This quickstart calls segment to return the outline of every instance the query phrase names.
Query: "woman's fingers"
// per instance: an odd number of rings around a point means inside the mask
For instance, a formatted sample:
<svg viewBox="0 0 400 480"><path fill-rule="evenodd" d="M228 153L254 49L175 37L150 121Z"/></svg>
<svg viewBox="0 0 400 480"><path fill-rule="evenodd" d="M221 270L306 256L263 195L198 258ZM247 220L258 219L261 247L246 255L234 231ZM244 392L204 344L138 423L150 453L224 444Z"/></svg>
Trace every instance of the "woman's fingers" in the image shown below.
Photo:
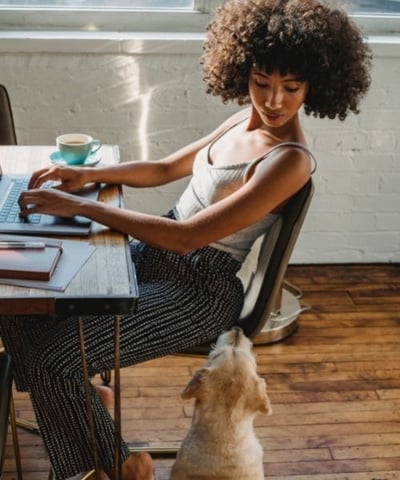
<svg viewBox="0 0 400 480"><path fill-rule="evenodd" d="M21 211L20 215L25 217L33 213L41 213L66 216L70 216L74 215L73 211L74 197L64 192L54 189L32 189L21 193L18 201Z"/></svg>
<svg viewBox="0 0 400 480"><path fill-rule="evenodd" d="M51 180L60 180L59 176L55 170L55 167L48 167L36 171L33 173L29 181L28 188L31 189L39 188L44 182Z"/></svg>
<svg viewBox="0 0 400 480"><path fill-rule="evenodd" d="M28 184L28 189L36 189L40 187L46 182L50 181L61 182L57 185L57 189L66 192L71 192L79 190L84 184L84 180L82 174L79 169L65 167L63 166L52 166L38 170L33 173Z"/></svg>

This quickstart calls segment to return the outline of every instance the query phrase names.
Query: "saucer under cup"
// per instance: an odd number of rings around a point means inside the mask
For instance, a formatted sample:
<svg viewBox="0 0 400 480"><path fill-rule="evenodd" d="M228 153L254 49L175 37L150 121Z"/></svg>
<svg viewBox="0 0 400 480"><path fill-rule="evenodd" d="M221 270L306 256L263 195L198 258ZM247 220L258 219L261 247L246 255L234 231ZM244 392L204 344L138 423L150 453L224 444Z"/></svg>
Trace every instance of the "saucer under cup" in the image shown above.
<svg viewBox="0 0 400 480"><path fill-rule="evenodd" d="M76 165L74 166L85 167L93 167L98 164L101 160L101 153L102 152L98 151L94 153L89 155L82 164ZM59 151L55 151L51 153L49 157L52 163L56 164L73 166L74 165L68 164L67 164L61 155Z"/></svg>

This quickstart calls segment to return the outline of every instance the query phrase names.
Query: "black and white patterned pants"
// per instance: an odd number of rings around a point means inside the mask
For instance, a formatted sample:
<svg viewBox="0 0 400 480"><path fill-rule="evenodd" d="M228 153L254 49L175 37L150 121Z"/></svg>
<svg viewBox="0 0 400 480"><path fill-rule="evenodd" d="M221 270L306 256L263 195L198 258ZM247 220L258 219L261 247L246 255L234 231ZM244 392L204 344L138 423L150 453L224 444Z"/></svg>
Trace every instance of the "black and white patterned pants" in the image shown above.
<svg viewBox="0 0 400 480"><path fill-rule="evenodd" d="M212 339L231 327L239 317L243 302L243 290L240 280L235 276L241 265L228 254L210 247L202 248L183 256L178 255L138 243L134 243L131 250L137 273L139 289L139 302L136 314L123 316L121 320L121 367L127 366L176 352ZM16 382L18 390L29 391L36 416L53 469L57 480L65 479L94 468L94 463L87 423L78 334L76 318L23 317L0 316L0 335L6 348L12 355L16 369ZM90 376L113 368L114 348L114 322L111 316L84 316L83 321L88 368ZM110 469L113 465L114 426L111 417L93 388L91 393L100 463L103 469ZM126 444L122 443L121 460L125 460L129 454Z"/></svg>

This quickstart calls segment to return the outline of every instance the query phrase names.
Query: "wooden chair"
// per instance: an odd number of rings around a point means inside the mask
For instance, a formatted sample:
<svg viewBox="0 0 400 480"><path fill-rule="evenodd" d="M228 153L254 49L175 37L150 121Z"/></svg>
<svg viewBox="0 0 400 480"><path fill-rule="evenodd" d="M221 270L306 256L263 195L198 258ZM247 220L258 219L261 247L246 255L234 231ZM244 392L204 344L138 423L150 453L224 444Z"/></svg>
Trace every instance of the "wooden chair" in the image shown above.
<svg viewBox="0 0 400 480"><path fill-rule="evenodd" d="M17 140L12 110L10 99L6 87L0 84L0 145L17 145Z"/></svg>

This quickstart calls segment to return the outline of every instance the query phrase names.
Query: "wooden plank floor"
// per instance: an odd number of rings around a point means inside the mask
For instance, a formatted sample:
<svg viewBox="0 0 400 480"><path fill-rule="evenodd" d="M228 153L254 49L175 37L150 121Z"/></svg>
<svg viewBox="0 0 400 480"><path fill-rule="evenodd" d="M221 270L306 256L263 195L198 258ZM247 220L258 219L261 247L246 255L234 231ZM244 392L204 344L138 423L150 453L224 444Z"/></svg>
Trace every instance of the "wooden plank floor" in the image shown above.
<svg viewBox="0 0 400 480"><path fill-rule="evenodd" d="M259 371L266 378L274 414L256 419L256 432L263 446L266 477L271 480L389 480L400 479L400 265L348 265L344 266L290 266L287 278L304 292L302 302L312 306L311 310L300 315L298 332L282 343L256 348ZM127 369L122 372L123 393L122 404L123 430L126 438L133 442L156 444L160 442L179 443L188 428L192 411L192 403L180 401L179 394L195 369L204 362L198 358L171 356ZM24 478L28 480L47 479L48 461L39 436L19 430ZM173 458L155 458L156 480L168 480ZM18 417L33 418L29 403L25 394L15 394ZM15 480L13 454L9 435L4 480Z"/></svg>

